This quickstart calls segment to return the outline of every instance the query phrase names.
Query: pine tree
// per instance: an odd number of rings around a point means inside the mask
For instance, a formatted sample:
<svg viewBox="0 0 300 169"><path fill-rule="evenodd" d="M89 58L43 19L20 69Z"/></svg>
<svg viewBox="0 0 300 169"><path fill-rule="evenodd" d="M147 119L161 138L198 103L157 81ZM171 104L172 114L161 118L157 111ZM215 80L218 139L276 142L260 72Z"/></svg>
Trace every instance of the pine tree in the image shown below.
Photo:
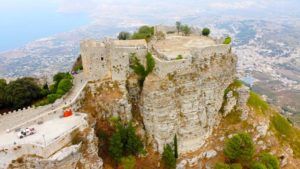
<svg viewBox="0 0 300 169"><path fill-rule="evenodd" d="M178 157L178 147L177 140L177 136L175 133L174 140L174 155L177 160Z"/></svg>
<svg viewBox="0 0 300 169"><path fill-rule="evenodd" d="M176 167L176 159L174 155L174 152L170 144L167 144L164 148L164 150L162 156L162 161L164 165L165 168L168 169L175 169Z"/></svg>
<svg viewBox="0 0 300 169"><path fill-rule="evenodd" d="M123 145L121 136L120 132L115 132L117 133L114 133L110 140L109 151L110 156L118 163L120 160L123 154Z"/></svg>

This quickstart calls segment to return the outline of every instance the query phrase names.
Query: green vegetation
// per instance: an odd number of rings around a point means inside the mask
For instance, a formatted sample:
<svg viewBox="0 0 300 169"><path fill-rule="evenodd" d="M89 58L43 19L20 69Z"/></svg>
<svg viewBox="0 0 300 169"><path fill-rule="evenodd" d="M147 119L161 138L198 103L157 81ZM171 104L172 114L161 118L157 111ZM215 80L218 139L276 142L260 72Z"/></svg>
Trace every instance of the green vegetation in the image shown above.
<svg viewBox="0 0 300 169"><path fill-rule="evenodd" d="M235 81L229 85L225 90L224 93L224 97L226 97L226 95L227 95L229 91L234 91L234 90L239 88L242 87L243 83L242 81L235 79L237 80L233 80ZM236 96L237 96L237 93L234 92L233 94Z"/></svg>
<svg viewBox="0 0 300 169"><path fill-rule="evenodd" d="M168 169L175 169L176 167L176 159L174 153L174 152L171 145L169 144L168 144L164 146L164 148L162 156L162 161L164 165L165 168Z"/></svg>
<svg viewBox="0 0 300 169"><path fill-rule="evenodd" d="M121 134L118 130L116 133L114 133L110 140L109 153L110 156L114 159L116 163L118 163L123 155L123 150L124 144L123 146Z"/></svg>
<svg viewBox="0 0 300 169"><path fill-rule="evenodd" d="M47 93L46 98L41 100L34 105L38 106L42 106L50 103L54 103L56 100L60 98L65 94L71 89L73 85L72 80L73 78L71 74L67 72L67 73L60 72L56 74L53 77L54 84L51 85L50 88L46 87L47 92L44 93Z"/></svg>
<svg viewBox="0 0 300 169"><path fill-rule="evenodd" d="M235 135L231 138L226 141L224 149L224 156L230 160L229 162L239 162L237 163L231 163L227 164L223 163L216 163L215 167L213 168L218 169L240 169L244 168L259 169L279 169L279 163L278 159L274 156L268 153L264 152L258 155L254 155L255 151L254 144L251 137L246 133L240 133ZM254 157L259 157L257 158L252 158Z"/></svg>
<svg viewBox="0 0 300 169"><path fill-rule="evenodd" d="M135 167L135 165L136 161L134 156L130 156L126 157L123 157L121 160L122 167L125 169L134 169Z"/></svg>
<svg viewBox="0 0 300 169"><path fill-rule="evenodd" d="M178 60L183 59L182 55L178 55L176 58L176 60Z"/></svg>
<svg viewBox="0 0 300 169"><path fill-rule="evenodd" d="M286 143L290 145L293 150L294 155L299 158L300 156L300 130L297 128L293 127L289 121L285 118L279 114L276 113L271 119L271 126L274 131L275 131L277 137L282 143Z"/></svg>
<svg viewBox="0 0 300 169"><path fill-rule="evenodd" d="M232 40L231 41L231 37L227 36L229 37L226 37L223 43L224 44L230 44Z"/></svg>
<svg viewBox="0 0 300 169"><path fill-rule="evenodd" d="M210 32L210 29L208 28L204 28L202 31L202 35L205 36L209 36Z"/></svg>
<svg viewBox="0 0 300 169"><path fill-rule="evenodd" d="M230 165L229 164L221 163L216 163L214 167L214 169L230 169Z"/></svg>
<svg viewBox="0 0 300 169"><path fill-rule="evenodd" d="M264 164L257 162L255 162L251 167L251 169L268 169Z"/></svg>
<svg viewBox="0 0 300 169"><path fill-rule="evenodd" d="M41 88L37 83L35 79L27 77L19 79L18 79L7 84L2 79L0 90L4 91L1 95L2 98L4 102L0 105L4 105L7 107L16 109L31 105L34 101L43 97Z"/></svg>
<svg viewBox="0 0 300 169"><path fill-rule="evenodd" d="M119 122L116 122L115 127L116 125L116 130L115 132L110 139L109 149L109 153L111 157L115 160L116 163L120 162L121 158L127 156L132 156L138 155L138 154L143 152L143 144L139 137L135 134L135 129L132 125L132 123L127 124L129 125L124 125Z"/></svg>
<svg viewBox="0 0 300 169"><path fill-rule="evenodd" d="M274 156L268 153L262 153L259 157L259 162L260 162L265 165L267 169L279 169L280 167L280 165L278 159Z"/></svg>
<svg viewBox="0 0 300 169"><path fill-rule="evenodd" d="M241 133L234 135L231 139L227 140L224 150L224 155L232 161L245 161L249 160L253 157L254 151L254 144L252 138L246 133Z"/></svg>
<svg viewBox="0 0 300 169"><path fill-rule="evenodd" d="M265 112L269 109L269 105L263 100L262 101L261 97L252 91L250 91L250 96L248 100L247 105L255 109L256 112L260 113L265 114Z"/></svg>
<svg viewBox="0 0 300 169"><path fill-rule="evenodd" d="M243 169L241 164L236 163L232 164L218 163L214 166L214 169Z"/></svg>
<svg viewBox="0 0 300 169"><path fill-rule="evenodd" d="M181 22L177 21L175 25L176 25L177 33L178 33L178 35L181 30Z"/></svg>
<svg viewBox="0 0 300 169"><path fill-rule="evenodd" d="M118 38L120 40L127 40L131 38L131 34L129 32L125 32L123 31L119 33Z"/></svg>
<svg viewBox="0 0 300 169"><path fill-rule="evenodd" d="M148 43L154 34L154 27L144 26L143 26L139 28L139 30L132 35L132 39L145 39Z"/></svg>
<svg viewBox="0 0 300 169"><path fill-rule="evenodd" d="M72 72L77 72L81 70L83 70L82 60L81 55L79 55L74 64L72 68Z"/></svg>
<svg viewBox="0 0 300 169"><path fill-rule="evenodd" d="M174 156L177 160L178 156L178 145L177 140L177 136L175 133L174 140Z"/></svg>
<svg viewBox="0 0 300 169"><path fill-rule="evenodd" d="M139 59L137 58L135 53L132 53L130 60L131 64L130 63L130 68L133 69L134 73L136 73L139 77L139 83L142 88L145 79L153 70L155 66L155 63L154 58L153 58L151 53L147 53L146 58L146 68L141 64Z"/></svg>
<svg viewBox="0 0 300 169"><path fill-rule="evenodd" d="M187 36L191 34L191 27L190 27L187 25L182 25L181 28L182 33L186 36Z"/></svg>

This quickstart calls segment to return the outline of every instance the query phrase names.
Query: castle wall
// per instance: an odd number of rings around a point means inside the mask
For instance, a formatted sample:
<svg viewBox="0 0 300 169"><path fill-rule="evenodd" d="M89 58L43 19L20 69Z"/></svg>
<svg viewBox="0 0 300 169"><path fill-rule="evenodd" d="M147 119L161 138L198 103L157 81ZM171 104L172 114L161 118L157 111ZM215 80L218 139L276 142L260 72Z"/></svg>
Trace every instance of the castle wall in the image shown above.
<svg viewBox="0 0 300 169"><path fill-rule="evenodd" d="M129 59L132 53L135 53L137 58L139 58L142 62L143 63L145 59L145 57L147 53L147 47L143 45L138 45L136 46L125 46L127 47L121 46L113 46L111 50L111 66L112 80L123 81L121 80L125 81L130 71L129 64Z"/></svg>
<svg viewBox="0 0 300 169"><path fill-rule="evenodd" d="M156 64L155 66L154 73L158 76L162 78L168 75L176 73L177 74L186 74L195 71L193 67L202 67L208 66L211 59L214 55L221 56L223 56L229 53L230 53L230 45L225 45L221 44L223 45L218 45L205 47L201 48L192 48L191 53L192 56L177 60L165 60L161 59L155 55L153 55ZM155 52L159 55L157 51Z"/></svg>
<svg viewBox="0 0 300 169"><path fill-rule="evenodd" d="M108 76L110 68L109 65L110 65L109 50L106 45L105 43L99 41L91 40L85 40L87 41L82 41L80 45L80 52L82 57L83 71L87 77L91 80L96 80L104 78L106 76Z"/></svg>

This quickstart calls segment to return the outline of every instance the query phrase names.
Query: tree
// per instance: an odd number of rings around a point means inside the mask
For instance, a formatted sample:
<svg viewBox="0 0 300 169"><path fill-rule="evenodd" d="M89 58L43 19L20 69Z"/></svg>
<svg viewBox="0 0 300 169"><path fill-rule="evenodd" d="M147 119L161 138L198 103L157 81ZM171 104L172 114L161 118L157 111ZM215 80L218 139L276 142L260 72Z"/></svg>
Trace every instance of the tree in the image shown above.
<svg viewBox="0 0 300 169"><path fill-rule="evenodd" d="M125 140L121 142L125 143L125 152L131 155L138 155L143 149L143 144L142 142L136 134L135 132L135 128L133 127L131 121L128 126L127 125L125 132L126 130L126 140Z"/></svg>
<svg viewBox="0 0 300 169"><path fill-rule="evenodd" d="M191 28L187 25L183 25L182 27L181 25L181 30L185 36L188 36L191 32Z"/></svg>
<svg viewBox="0 0 300 169"><path fill-rule="evenodd" d="M224 44L230 44L231 42L231 37L227 36L229 37L226 37L223 43Z"/></svg>
<svg viewBox="0 0 300 169"><path fill-rule="evenodd" d="M210 29L208 28L204 28L202 31L202 35L205 36L209 36L210 32Z"/></svg>
<svg viewBox="0 0 300 169"><path fill-rule="evenodd" d="M246 161L251 159L254 153L254 144L252 138L246 133L241 133L234 135L231 139L227 140L224 150L224 155L231 160L237 160Z"/></svg>
<svg viewBox="0 0 300 169"><path fill-rule="evenodd" d="M181 22L177 21L176 24L177 33L179 34L179 33L181 29Z"/></svg>
<svg viewBox="0 0 300 169"><path fill-rule="evenodd" d="M72 87L73 85L70 79L62 79L59 83L57 89L57 91L60 90L64 92L65 93L69 91Z"/></svg>
<svg viewBox="0 0 300 169"><path fill-rule="evenodd" d="M7 102L6 101L6 87L7 85L6 80L2 79L0 79L0 108L4 107L5 106Z"/></svg>
<svg viewBox="0 0 300 169"><path fill-rule="evenodd" d="M139 77L139 82L140 86L143 86L144 81L146 77L150 73L152 72L155 66L155 62L154 58L153 58L151 53L148 52L146 56L146 65L147 67L145 69L144 65L141 64L139 59L137 58L135 53L132 53L130 59L131 65L130 63L130 68L133 69L134 73L136 73Z"/></svg>
<svg viewBox="0 0 300 169"><path fill-rule="evenodd" d="M41 98L41 89L37 84L35 81L35 79L26 77L24 78L18 79L9 83L5 88L6 92L6 96L7 102L10 106L16 109L19 108L30 105L34 100Z"/></svg>
<svg viewBox="0 0 300 169"><path fill-rule="evenodd" d="M109 153L110 155L115 161L117 163L119 162L123 154L123 145L121 136L120 132L115 132L112 136L110 140L109 149Z"/></svg>
<svg viewBox="0 0 300 169"><path fill-rule="evenodd" d="M230 169L243 169L242 165L238 163L235 163L230 165Z"/></svg>
<svg viewBox="0 0 300 169"><path fill-rule="evenodd" d="M268 153L262 153L259 157L259 161L266 166L267 169L279 169L280 167L278 159L274 156Z"/></svg>
<svg viewBox="0 0 300 169"><path fill-rule="evenodd" d="M130 39L131 35L129 32L125 32L123 31L119 33L118 38L120 40L126 40Z"/></svg>
<svg viewBox="0 0 300 169"><path fill-rule="evenodd" d="M174 140L174 155L177 160L178 157L178 147L177 140L177 136L175 133Z"/></svg>
<svg viewBox="0 0 300 169"><path fill-rule="evenodd" d="M170 169L175 169L176 167L176 159L174 155L174 152L170 144L168 144L164 146L164 148L162 156L162 160L165 168Z"/></svg>
<svg viewBox="0 0 300 169"><path fill-rule="evenodd" d="M139 30L132 35L132 39L146 39L144 40L149 41L154 34L154 27L144 26L143 26L139 28Z"/></svg>
<svg viewBox="0 0 300 169"><path fill-rule="evenodd" d="M48 96L47 94L47 99L49 103L54 103L55 101L56 100L62 96L63 95L57 94L49 94Z"/></svg>

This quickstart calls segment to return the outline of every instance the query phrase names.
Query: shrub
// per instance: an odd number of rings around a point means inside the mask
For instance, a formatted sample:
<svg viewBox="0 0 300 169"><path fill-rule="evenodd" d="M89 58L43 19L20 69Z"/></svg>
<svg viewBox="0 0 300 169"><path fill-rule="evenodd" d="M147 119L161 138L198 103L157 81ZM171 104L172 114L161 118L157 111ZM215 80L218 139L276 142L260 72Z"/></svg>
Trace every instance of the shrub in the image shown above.
<svg viewBox="0 0 300 169"><path fill-rule="evenodd" d="M127 157L123 157L121 160L122 165L124 168L125 169L134 169L135 167L136 160L135 160L134 156L129 156Z"/></svg>
<svg viewBox="0 0 300 169"><path fill-rule="evenodd" d="M230 165L230 169L243 169L242 165L238 163L235 163Z"/></svg>
<svg viewBox="0 0 300 169"><path fill-rule="evenodd" d="M72 88L73 84L71 80L69 79L63 79L59 82L58 86L57 91L60 90L61 90L66 93Z"/></svg>
<svg viewBox="0 0 300 169"><path fill-rule="evenodd" d="M283 135L290 136L292 133L293 132L291 124L289 123L287 119L282 116L278 114L275 114L272 118L271 120L272 124L276 130L280 135Z"/></svg>
<svg viewBox="0 0 300 169"><path fill-rule="evenodd" d="M129 32L123 32L123 31L119 33L118 38L120 40L126 40L130 39L131 35Z"/></svg>
<svg viewBox="0 0 300 169"><path fill-rule="evenodd" d="M224 150L224 155L231 160L235 160L246 161L252 158L252 157L254 153L254 144L252 138L246 133L240 133L235 135L226 142Z"/></svg>
<svg viewBox="0 0 300 169"><path fill-rule="evenodd" d="M176 60L179 60L183 58L182 55L177 55Z"/></svg>
<svg viewBox="0 0 300 169"><path fill-rule="evenodd" d="M205 36L209 36L210 32L210 29L208 28L204 28L202 31L202 35Z"/></svg>
<svg viewBox="0 0 300 169"><path fill-rule="evenodd" d="M168 144L164 146L164 148L162 156L162 161L164 165L165 168L168 169L175 169L176 167L176 159L174 155L174 152L170 144Z"/></svg>
<svg viewBox="0 0 300 169"><path fill-rule="evenodd" d="M123 145L121 136L120 132L117 132L113 134L110 140L109 149L109 155L116 161L114 162L119 162L123 154Z"/></svg>
<svg viewBox="0 0 300 169"><path fill-rule="evenodd" d="M223 43L224 44L230 44L231 42L231 37L227 36L229 37L226 37Z"/></svg>
<svg viewBox="0 0 300 169"><path fill-rule="evenodd" d="M182 27L181 25L181 30L185 36L192 34L191 33L191 27L190 27L187 25L183 25Z"/></svg>
<svg viewBox="0 0 300 169"><path fill-rule="evenodd" d="M147 53L146 58L146 65L147 67L145 69L144 65L141 64L139 59L136 56L133 52L130 58L130 63L131 61L130 67L139 77L139 82L140 86L143 86L143 83L147 75L152 72L155 66L155 63L154 58L153 58L151 53Z"/></svg>
<svg viewBox="0 0 300 169"><path fill-rule="evenodd" d="M249 168L254 169L268 169L264 164L257 162L256 162Z"/></svg>
<svg viewBox="0 0 300 169"><path fill-rule="evenodd" d="M49 94L47 97L49 103L54 103L55 101L56 100L60 98L62 96L58 94Z"/></svg>
<svg viewBox="0 0 300 169"><path fill-rule="evenodd" d="M139 28L139 30L132 35L132 39L146 39L144 40L149 41L154 34L154 27L144 26L143 26Z"/></svg>
<svg viewBox="0 0 300 169"><path fill-rule="evenodd" d="M262 153L259 157L259 161L266 166L267 169L279 169L280 167L278 159L274 156L268 153Z"/></svg>
<svg viewBox="0 0 300 169"><path fill-rule="evenodd" d="M262 101L261 97L252 91L250 91L250 96L247 102L247 105L254 108L257 112L262 112L263 114L269 109L269 105L263 100Z"/></svg>
<svg viewBox="0 0 300 169"><path fill-rule="evenodd" d="M214 169L230 169L230 165L229 164L221 163L216 163L214 167Z"/></svg>

